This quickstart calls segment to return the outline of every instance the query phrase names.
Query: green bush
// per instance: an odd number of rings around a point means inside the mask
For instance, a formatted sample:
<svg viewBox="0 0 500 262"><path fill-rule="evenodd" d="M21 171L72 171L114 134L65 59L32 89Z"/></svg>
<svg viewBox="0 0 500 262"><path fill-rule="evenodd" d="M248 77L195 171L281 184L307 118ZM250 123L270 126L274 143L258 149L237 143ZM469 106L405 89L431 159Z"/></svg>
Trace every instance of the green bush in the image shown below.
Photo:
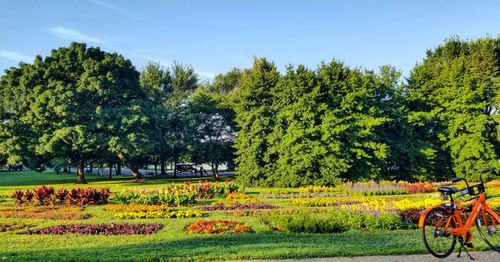
<svg viewBox="0 0 500 262"><path fill-rule="evenodd" d="M350 229L388 230L394 230L412 228L410 224L403 221L399 215L390 213L375 214L340 211L336 210L321 214L311 214L304 210L296 214L281 215L276 212L261 217L261 222L276 230L298 233L338 233Z"/></svg>
<svg viewBox="0 0 500 262"><path fill-rule="evenodd" d="M266 216L261 217L261 222L267 225L276 230L285 231L296 233L339 233L347 230L348 228L341 224L340 221L334 220L330 220L328 216L312 215L308 213L302 212L298 214L288 215L283 215L273 214Z"/></svg>

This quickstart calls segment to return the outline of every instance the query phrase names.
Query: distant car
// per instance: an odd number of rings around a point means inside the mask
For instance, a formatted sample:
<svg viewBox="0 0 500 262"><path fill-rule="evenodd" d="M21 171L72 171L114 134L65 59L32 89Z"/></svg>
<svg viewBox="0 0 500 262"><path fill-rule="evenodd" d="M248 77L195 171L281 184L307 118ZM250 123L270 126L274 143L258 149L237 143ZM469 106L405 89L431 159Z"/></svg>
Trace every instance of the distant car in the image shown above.
<svg viewBox="0 0 500 262"><path fill-rule="evenodd" d="M180 164L176 165L176 170L179 172L192 172L190 173L198 172L198 170L194 165L190 164Z"/></svg>

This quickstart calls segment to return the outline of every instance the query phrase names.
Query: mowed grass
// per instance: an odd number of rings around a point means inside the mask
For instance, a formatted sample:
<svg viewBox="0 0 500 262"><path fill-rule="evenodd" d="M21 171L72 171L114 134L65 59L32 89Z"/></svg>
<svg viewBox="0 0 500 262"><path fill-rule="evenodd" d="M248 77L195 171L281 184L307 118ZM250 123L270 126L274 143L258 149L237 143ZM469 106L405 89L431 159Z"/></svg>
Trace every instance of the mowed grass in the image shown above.
<svg viewBox="0 0 500 262"><path fill-rule="evenodd" d="M426 253L419 230L381 231L370 231L352 230L337 234L297 234L276 232L261 224L258 217L235 217L225 211L205 212L208 216L204 218L170 219L148 219L126 220L114 218L112 212L105 211L101 206L85 207L84 213L92 214L93 218L82 220L67 220L0 218L1 223L22 223L41 228L54 225L82 223L161 223L165 227L157 233L152 235L114 236L56 235L24 235L17 232L0 232L0 261L175 261L194 261L217 260L298 258L347 256L385 255ZM117 176L111 180L107 177L87 175L88 185L75 185L75 174L36 173L32 172L0 172L0 208L15 205L9 196L16 188L27 189L39 185L51 184L57 189L61 187L71 188L76 187L109 187L113 193L129 187L153 188L172 183L181 183L187 179L173 179L169 178L151 179L136 182L129 177ZM199 219L227 219L242 222L253 228L256 233L243 235L197 235L183 230L186 225ZM258 199L264 202L275 204L281 207L289 207L289 201L281 199ZM269 192L269 189L248 188L245 190L257 199L260 192ZM474 243L477 249L487 249L476 233ZM210 200L202 203L209 204Z"/></svg>

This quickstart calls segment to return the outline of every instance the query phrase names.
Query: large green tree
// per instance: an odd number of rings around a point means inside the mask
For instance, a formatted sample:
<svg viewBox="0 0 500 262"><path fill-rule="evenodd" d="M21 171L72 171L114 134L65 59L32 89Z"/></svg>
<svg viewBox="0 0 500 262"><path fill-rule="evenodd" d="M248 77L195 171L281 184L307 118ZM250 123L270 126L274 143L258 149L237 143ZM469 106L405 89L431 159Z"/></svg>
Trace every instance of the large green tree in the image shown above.
<svg viewBox="0 0 500 262"><path fill-rule="evenodd" d="M478 172L487 167L500 165L498 159L499 154L498 125L498 100L500 89L499 81L500 65L500 38L485 38L472 41L466 41L456 38L452 38L436 48L428 51L425 59L413 69L409 80L407 100L410 112L408 118L415 131L415 140L421 153L419 169L420 177L433 179L447 177L454 175L477 178Z"/></svg>
<svg viewBox="0 0 500 262"><path fill-rule="evenodd" d="M128 60L117 54L104 52L97 48L88 48L85 44L73 43L68 47L54 50L44 59L37 57L33 64L11 69L2 77L1 88L10 92L3 98L14 97L20 105L7 104L13 122L6 128L10 131L7 141L22 141L13 143L27 146L21 151L25 156L35 153L39 156L47 156L64 159L77 168L78 183L85 183L84 168L98 150L108 150L116 154L131 170L135 177L141 176L136 167L129 163L128 157L141 153L145 140L143 127L148 120L142 101L146 95L139 86L139 74ZM19 129L28 129L23 135Z"/></svg>
<svg viewBox="0 0 500 262"><path fill-rule="evenodd" d="M219 168L221 164L230 163L233 159L233 152L232 143L235 136L234 129L234 112L228 103L226 102L225 97L215 93L210 93L201 86L190 98L186 110L189 121L189 130L190 156L193 161L200 164L207 163L211 167L213 175L215 179L219 179Z"/></svg>
<svg viewBox="0 0 500 262"><path fill-rule="evenodd" d="M189 95L195 90L198 85L198 78L192 67L175 62L167 70L157 63L149 63L141 72L140 81L143 88L148 92L151 105L151 119L147 132L151 140L153 159L157 159L160 163L162 176L166 174L166 161L171 160L176 164L187 150L187 140L186 136L188 120L186 116L185 107L187 103ZM174 169L174 177L177 173Z"/></svg>
<svg viewBox="0 0 500 262"><path fill-rule="evenodd" d="M275 115L273 107L273 91L280 77L280 75L275 65L269 62L265 59L256 59L252 68L244 72L240 80L239 87L232 92L236 117L235 119L238 125L238 134L235 140L237 170L238 174L238 179L242 182L248 184L264 184L268 174L274 171L275 156L270 154L269 149L269 136L273 131Z"/></svg>

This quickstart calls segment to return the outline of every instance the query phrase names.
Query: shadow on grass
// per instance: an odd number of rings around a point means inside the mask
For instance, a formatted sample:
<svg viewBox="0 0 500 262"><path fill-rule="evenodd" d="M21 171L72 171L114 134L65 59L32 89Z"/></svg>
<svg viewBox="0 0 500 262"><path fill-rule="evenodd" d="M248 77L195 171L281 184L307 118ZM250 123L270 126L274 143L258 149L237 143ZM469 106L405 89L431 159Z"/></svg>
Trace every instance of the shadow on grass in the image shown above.
<svg viewBox="0 0 500 262"><path fill-rule="evenodd" d="M57 185L71 184L76 185L76 174L45 172L40 173L29 171L23 171L21 172L0 172L0 186L8 186L12 187L21 186L35 186L51 184L52 185L59 184ZM214 181L214 179L210 177L192 177L174 178L170 176L165 176L149 177L139 180L135 180L132 176L114 175L111 180L108 176L103 176L92 174L86 174L86 179L88 185L97 184L108 184L118 185L126 187L131 187L156 184L161 185L163 184L182 183L186 181L196 182L201 179L204 180Z"/></svg>
<svg viewBox="0 0 500 262"><path fill-rule="evenodd" d="M383 255L425 253L425 250L417 233L412 231L392 232L369 232L350 231L340 234L292 234L271 232L242 235L210 236L195 237L187 239L175 240L158 240L147 243L120 245L98 244L91 248L68 248L21 250L8 252L0 251L0 258L5 257L4 260L21 261L30 260L49 261L150 261L175 260L179 261L200 260L260 259L267 258L295 258L349 256Z"/></svg>

